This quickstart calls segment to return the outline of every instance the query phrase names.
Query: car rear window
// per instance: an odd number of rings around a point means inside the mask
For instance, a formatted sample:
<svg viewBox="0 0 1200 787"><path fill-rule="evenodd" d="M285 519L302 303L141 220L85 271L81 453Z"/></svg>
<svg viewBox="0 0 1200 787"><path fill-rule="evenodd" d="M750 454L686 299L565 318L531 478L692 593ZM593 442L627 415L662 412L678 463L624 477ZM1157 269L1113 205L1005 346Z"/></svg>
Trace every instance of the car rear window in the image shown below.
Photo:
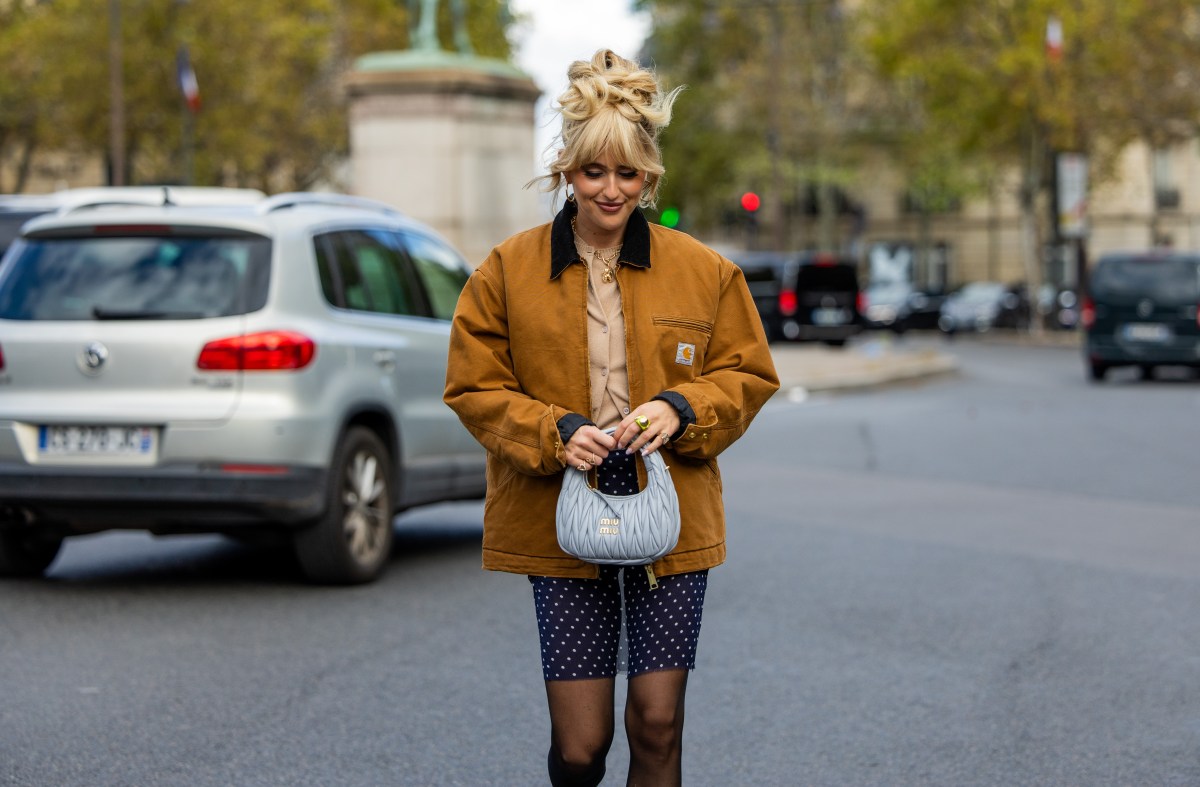
<svg viewBox="0 0 1200 787"><path fill-rule="evenodd" d="M797 276L796 290L818 290L857 291L858 287L856 269L853 265L845 264L808 264L800 267Z"/></svg>
<svg viewBox="0 0 1200 787"><path fill-rule="evenodd" d="M168 237L157 236L26 239L19 253L0 272L0 318L19 320L80 320L193 319L241 314L261 309L266 300L270 266L270 241L263 237L245 234L232 237L172 235Z"/></svg>
<svg viewBox="0 0 1200 787"><path fill-rule="evenodd" d="M1100 262L1090 276L1090 288L1093 298L1110 299L1129 299L1149 297L1161 303L1195 304L1200 298L1200 258L1184 257L1131 257L1106 258Z"/></svg>

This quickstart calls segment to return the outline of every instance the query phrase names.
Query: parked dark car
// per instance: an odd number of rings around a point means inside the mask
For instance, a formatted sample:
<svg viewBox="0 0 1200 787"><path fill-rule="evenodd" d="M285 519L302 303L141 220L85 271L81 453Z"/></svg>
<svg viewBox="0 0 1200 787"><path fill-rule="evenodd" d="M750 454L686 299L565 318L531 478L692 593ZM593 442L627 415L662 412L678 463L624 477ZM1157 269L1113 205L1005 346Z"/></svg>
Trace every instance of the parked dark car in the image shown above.
<svg viewBox="0 0 1200 787"><path fill-rule="evenodd" d="M947 296L941 307L938 324L939 329L947 333L962 331L985 332L993 328L1028 328L1031 317L1030 304L1023 285L1008 285L998 282L980 281L969 283Z"/></svg>
<svg viewBox="0 0 1200 787"><path fill-rule="evenodd" d="M1109 254L1099 260L1089 275L1088 294L1083 303L1082 322L1085 332L1085 358L1090 379L1100 381L1112 367L1136 365L1148 379L1158 365L1184 365L1200 369L1200 255L1163 252Z"/></svg>
<svg viewBox="0 0 1200 787"><path fill-rule="evenodd" d="M865 327L872 329L889 329L899 334L911 329L933 329L938 327L941 305L946 296L921 291L909 282L875 282L863 291L863 312Z"/></svg>
<svg viewBox="0 0 1200 787"><path fill-rule="evenodd" d="M729 258L741 267L759 312L768 340L819 341L839 347L862 330L857 264L850 258L820 252L729 252Z"/></svg>

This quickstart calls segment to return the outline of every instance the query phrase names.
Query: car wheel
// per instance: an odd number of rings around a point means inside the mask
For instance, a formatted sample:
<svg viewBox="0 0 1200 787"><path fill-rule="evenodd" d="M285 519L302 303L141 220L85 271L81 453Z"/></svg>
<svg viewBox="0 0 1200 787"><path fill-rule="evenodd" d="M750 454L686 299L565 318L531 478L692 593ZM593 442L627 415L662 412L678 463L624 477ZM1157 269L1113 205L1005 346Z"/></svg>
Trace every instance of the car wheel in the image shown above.
<svg viewBox="0 0 1200 787"><path fill-rule="evenodd" d="M62 537L43 534L22 524L16 527L3 527L4 523L0 523L0 566L0 577L12 578L41 576L58 555L63 541Z"/></svg>
<svg viewBox="0 0 1200 787"><path fill-rule="evenodd" d="M1108 365L1097 361L1091 361L1088 368L1089 374L1089 380L1099 382L1104 380L1108 369Z"/></svg>
<svg viewBox="0 0 1200 787"><path fill-rule="evenodd" d="M391 551L393 540L393 499L391 462L386 448L377 435L364 427L353 427L345 435L332 460L326 512L318 522L296 534L294 545L301 568L307 577L316 582L332 584L358 584L371 581L380 574Z"/></svg>
<svg viewBox="0 0 1200 787"><path fill-rule="evenodd" d="M844 347L846 343L846 339L829 339L822 342L828 346L839 348Z"/></svg>

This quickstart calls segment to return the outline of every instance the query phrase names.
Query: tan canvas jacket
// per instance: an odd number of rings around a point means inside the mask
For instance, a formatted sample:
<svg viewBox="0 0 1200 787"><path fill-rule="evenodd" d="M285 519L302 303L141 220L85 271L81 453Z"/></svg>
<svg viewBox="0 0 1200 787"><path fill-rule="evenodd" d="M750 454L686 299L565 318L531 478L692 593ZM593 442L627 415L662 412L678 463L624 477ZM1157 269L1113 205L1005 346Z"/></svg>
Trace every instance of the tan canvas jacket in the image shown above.
<svg viewBox="0 0 1200 787"><path fill-rule="evenodd" d="M452 328L445 401L488 452L483 551L483 568L529 574L565 577L596 577L599 569L560 551L555 534L555 508L565 464L557 421L566 414L591 412L586 306L588 273L577 258L570 221L575 207L569 205L552 222L513 236L496 248L470 278L458 302ZM630 403L635 407L665 391L680 394L696 414L694 424L663 450L680 500L682 527L677 549L653 565L659 576L710 568L724 561L725 529L721 482L716 457L743 434L760 408L778 388L778 380L757 312L739 267L685 234L649 223L635 210L626 229L618 274L625 321Z"/></svg>

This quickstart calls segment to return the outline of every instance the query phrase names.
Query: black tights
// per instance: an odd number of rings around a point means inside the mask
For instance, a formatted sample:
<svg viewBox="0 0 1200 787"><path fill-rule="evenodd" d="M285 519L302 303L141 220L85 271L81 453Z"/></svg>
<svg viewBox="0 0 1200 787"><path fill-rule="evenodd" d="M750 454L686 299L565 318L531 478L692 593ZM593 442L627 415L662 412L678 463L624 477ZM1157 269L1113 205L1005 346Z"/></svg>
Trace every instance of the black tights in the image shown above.
<svg viewBox="0 0 1200 787"><path fill-rule="evenodd" d="M605 760L614 736L614 678L546 681L546 686L552 727L551 746L548 756L548 769L552 787L596 787L605 776ZM627 784L642 787L667 787L681 784L681 764L684 703L688 670L670 669L642 673L629 679L625 716L625 725L630 751L630 760Z"/></svg>

